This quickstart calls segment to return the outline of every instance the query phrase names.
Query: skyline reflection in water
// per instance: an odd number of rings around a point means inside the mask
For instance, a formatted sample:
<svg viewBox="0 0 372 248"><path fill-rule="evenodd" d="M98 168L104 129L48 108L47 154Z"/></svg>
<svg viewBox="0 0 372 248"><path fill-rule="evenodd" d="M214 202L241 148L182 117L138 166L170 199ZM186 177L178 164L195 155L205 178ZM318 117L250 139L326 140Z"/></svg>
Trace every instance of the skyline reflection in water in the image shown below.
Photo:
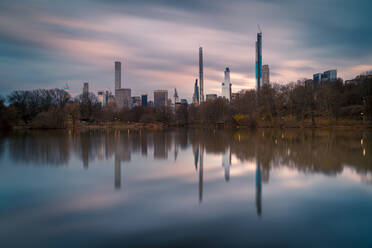
<svg viewBox="0 0 372 248"><path fill-rule="evenodd" d="M354 190L356 184L372 197L372 134L368 131L290 130L269 129L253 131L243 130L236 131L184 129L158 131L100 130L79 132L67 131L32 131L11 133L0 137L0 150L2 193L8 201L0 209L0 216L9 221L19 220L26 228L31 226L31 220L58 218L50 210L61 211L60 218L75 214L84 220L62 225L63 232L54 229L56 235L71 235L72 230L83 233L88 232L72 226L85 226L93 232L110 226L108 234L115 236L117 232L123 233L123 237L108 245L113 246L121 244L145 245L133 237L151 233L149 241L161 244L169 239L151 237L157 233L151 226L165 230L173 227L188 230L187 226L202 222L209 225L215 223L214 229L223 233L219 228L225 216L231 216L230 225L248 228L254 214L260 221L254 225L265 226L265 220L279 225L283 214L289 214L273 207L285 205L282 200L286 199L295 206L299 202L304 204L310 199L322 202L321 194L313 195L318 189L317 182L335 192ZM206 243L212 244L216 241L228 244L245 244L246 239L236 233L229 233L226 238L209 239L210 231L202 229ZM129 215L125 209L141 220L131 224L118 222L117 217ZM43 238L43 232L36 230L30 231L36 241ZM80 212L92 208L90 213L94 218L87 221ZM357 199L372 207L372 198ZM111 217L104 221L97 214L102 211ZM6 227L4 222L0 222L0 239ZM85 244L90 243L81 237L78 243ZM253 244L267 244L257 239ZM345 196L356 200L354 194ZM11 240L12 234L4 240ZM67 206L59 204L67 201ZM219 217L211 217L213 212ZM239 240L230 240L233 236ZM184 213L185 217L177 216ZM56 237L55 242L61 242ZM43 208L49 209L44 213Z"/></svg>

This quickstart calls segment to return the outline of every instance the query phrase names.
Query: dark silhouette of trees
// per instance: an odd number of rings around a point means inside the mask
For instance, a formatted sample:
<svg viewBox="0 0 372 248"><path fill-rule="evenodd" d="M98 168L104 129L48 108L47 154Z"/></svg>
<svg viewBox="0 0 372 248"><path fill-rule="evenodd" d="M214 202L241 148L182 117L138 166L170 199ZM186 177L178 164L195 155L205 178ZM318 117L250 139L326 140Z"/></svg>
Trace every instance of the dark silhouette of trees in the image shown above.
<svg viewBox="0 0 372 248"><path fill-rule="evenodd" d="M126 123L131 122L151 123L158 122L168 125L176 125L180 126L191 125L240 125L253 127L258 126L297 126L305 124L315 126L324 124L331 125L340 121L353 123L362 122L367 124L372 121L372 76L359 76L354 79L345 83L340 79L333 82L323 81L316 86L312 80L305 80L285 85L271 84L263 85L258 93L254 90L246 91L235 95L230 102L220 97L215 100L204 102L198 105L190 105L178 104L174 107L166 106L156 108L140 106L119 109L113 101L103 107L93 93L82 94L72 99L68 93L59 89L40 89L29 91L14 91L6 98L0 98L0 128L7 128L18 125L23 125L40 128L59 128L74 127L83 121L88 123L99 124L109 123L114 121Z"/></svg>

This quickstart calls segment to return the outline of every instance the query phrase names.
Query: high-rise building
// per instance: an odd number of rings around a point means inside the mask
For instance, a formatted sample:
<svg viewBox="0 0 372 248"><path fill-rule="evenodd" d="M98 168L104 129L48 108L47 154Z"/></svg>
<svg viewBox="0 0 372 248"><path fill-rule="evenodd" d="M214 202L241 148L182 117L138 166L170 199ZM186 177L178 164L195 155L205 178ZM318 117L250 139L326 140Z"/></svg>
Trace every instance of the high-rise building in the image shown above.
<svg viewBox="0 0 372 248"><path fill-rule="evenodd" d="M313 83L315 87L321 84L322 74L323 73L315 73L317 74L313 74Z"/></svg>
<svg viewBox="0 0 372 248"><path fill-rule="evenodd" d="M174 103L175 105L178 101L179 103L179 98L176 88L174 90L174 96L173 94L174 99Z"/></svg>
<svg viewBox="0 0 372 248"><path fill-rule="evenodd" d="M222 82L222 97L223 97L229 101L231 100L231 86L230 75L230 71L228 67L227 67L224 73L224 82Z"/></svg>
<svg viewBox="0 0 372 248"><path fill-rule="evenodd" d="M83 87L83 94L85 95L89 93L89 83L88 82L84 82Z"/></svg>
<svg viewBox="0 0 372 248"><path fill-rule="evenodd" d="M262 34L260 31L258 34L257 32L256 50L256 83L257 91L260 89L262 81Z"/></svg>
<svg viewBox="0 0 372 248"><path fill-rule="evenodd" d="M203 78L203 52L202 47L199 47L199 91L200 89L199 96L199 103L204 102L204 94L203 89L204 91Z"/></svg>
<svg viewBox="0 0 372 248"><path fill-rule="evenodd" d="M206 98L207 103L208 101L212 101L217 100L217 94L208 94L207 93Z"/></svg>
<svg viewBox="0 0 372 248"><path fill-rule="evenodd" d="M146 106L145 107L148 105L147 94L143 94L142 96L141 94L141 102L142 106Z"/></svg>
<svg viewBox="0 0 372 248"><path fill-rule="evenodd" d="M99 91L97 93L98 102L102 105L100 106L105 106L105 94L103 90Z"/></svg>
<svg viewBox="0 0 372 248"><path fill-rule="evenodd" d="M121 62L117 61L115 63L115 90L120 89L121 89Z"/></svg>
<svg viewBox="0 0 372 248"><path fill-rule="evenodd" d="M325 71L322 75L322 80L325 79L323 80L327 80L331 82L332 81L336 81L337 79L337 70L333 69L335 70L331 70Z"/></svg>
<svg viewBox="0 0 372 248"><path fill-rule="evenodd" d="M199 90L198 83L198 79L195 79L194 91L193 98L193 104L199 104Z"/></svg>
<svg viewBox="0 0 372 248"><path fill-rule="evenodd" d="M263 75L262 73L262 78L263 84L270 84L270 78L269 65L263 65L262 71Z"/></svg>
<svg viewBox="0 0 372 248"><path fill-rule="evenodd" d="M335 70L329 70L322 73L319 73L313 74L313 83L314 87L316 87L322 83L322 81L330 81L328 82L336 81L337 79L337 70L333 69Z"/></svg>
<svg viewBox="0 0 372 248"><path fill-rule="evenodd" d="M124 107L129 108L131 107L131 100L132 102L131 95L131 89L116 89L115 92L115 99L117 106L117 107L122 108Z"/></svg>
<svg viewBox="0 0 372 248"><path fill-rule="evenodd" d="M166 90L155 90L154 93L154 106L157 107L168 106L168 91Z"/></svg>

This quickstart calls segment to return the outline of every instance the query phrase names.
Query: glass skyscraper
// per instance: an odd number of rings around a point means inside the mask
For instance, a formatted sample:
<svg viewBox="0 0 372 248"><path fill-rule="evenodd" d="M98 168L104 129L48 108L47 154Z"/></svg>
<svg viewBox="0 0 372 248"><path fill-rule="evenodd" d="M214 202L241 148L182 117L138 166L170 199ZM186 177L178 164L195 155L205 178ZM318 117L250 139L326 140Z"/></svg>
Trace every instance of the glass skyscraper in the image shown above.
<svg viewBox="0 0 372 248"><path fill-rule="evenodd" d="M257 32L256 50L256 83L257 91L259 90L262 82L262 34L260 31L258 34Z"/></svg>

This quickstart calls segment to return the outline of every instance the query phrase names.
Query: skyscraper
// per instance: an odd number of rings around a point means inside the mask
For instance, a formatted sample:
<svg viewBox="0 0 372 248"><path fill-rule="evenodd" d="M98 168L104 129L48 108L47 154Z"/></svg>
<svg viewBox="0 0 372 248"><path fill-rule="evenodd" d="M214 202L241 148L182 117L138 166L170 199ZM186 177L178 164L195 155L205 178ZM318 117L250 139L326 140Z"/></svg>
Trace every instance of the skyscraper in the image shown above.
<svg viewBox="0 0 372 248"><path fill-rule="evenodd" d="M202 47L199 47L199 87L200 91L199 96L199 103L204 102L204 98L203 85L203 54Z"/></svg>
<svg viewBox="0 0 372 248"><path fill-rule="evenodd" d="M199 90L198 83L198 79L195 79L194 91L193 98L193 103L195 104L199 104Z"/></svg>
<svg viewBox="0 0 372 248"><path fill-rule="evenodd" d="M84 82L83 87L83 94L86 95L89 93L89 83L88 82Z"/></svg>
<svg viewBox="0 0 372 248"><path fill-rule="evenodd" d="M166 90L155 90L154 93L154 106L157 107L167 106L168 104L168 91Z"/></svg>
<svg viewBox="0 0 372 248"><path fill-rule="evenodd" d="M132 100L131 97L131 89L116 89L115 92L115 101L118 107L121 108L125 107L130 109Z"/></svg>
<svg viewBox="0 0 372 248"><path fill-rule="evenodd" d="M173 94L174 99L174 103L175 105L178 101L179 103L179 98L176 88L174 90L174 96Z"/></svg>
<svg viewBox="0 0 372 248"><path fill-rule="evenodd" d="M121 62L117 61L115 63L115 90L117 89L121 89Z"/></svg>
<svg viewBox="0 0 372 248"><path fill-rule="evenodd" d="M257 91L260 89L262 80L262 35L261 30L258 34L257 32L256 50L256 83Z"/></svg>
<svg viewBox="0 0 372 248"><path fill-rule="evenodd" d="M333 69L335 70L331 70L325 71L322 75L322 80L324 79L330 81L330 82L332 81L336 81L337 79L337 70Z"/></svg>
<svg viewBox="0 0 372 248"><path fill-rule="evenodd" d="M223 97L229 101L231 100L231 86L230 75L230 71L228 67L226 67L226 69L224 73L224 82L222 82L222 97Z"/></svg>
<svg viewBox="0 0 372 248"><path fill-rule="evenodd" d="M141 102L142 106L147 106L148 102L147 98L147 94L143 94L141 97Z"/></svg>
<svg viewBox="0 0 372 248"><path fill-rule="evenodd" d="M269 84L270 82L270 76L269 69L269 65L263 65L263 66L262 70L263 74L262 78L263 84Z"/></svg>

